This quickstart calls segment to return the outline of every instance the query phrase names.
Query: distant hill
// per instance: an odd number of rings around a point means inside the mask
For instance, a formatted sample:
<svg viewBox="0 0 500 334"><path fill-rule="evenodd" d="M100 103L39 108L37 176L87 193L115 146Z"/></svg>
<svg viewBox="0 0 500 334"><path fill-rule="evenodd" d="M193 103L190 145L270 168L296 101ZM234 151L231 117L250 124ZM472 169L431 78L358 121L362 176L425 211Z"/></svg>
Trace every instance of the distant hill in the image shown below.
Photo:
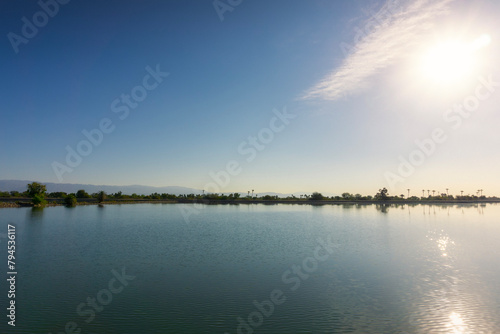
<svg viewBox="0 0 500 334"><path fill-rule="evenodd" d="M47 188L47 192L58 192L75 193L79 190L82 189L90 194L98 192L102 190L109 194L115 193L120 191L124 194L130 195L134 193L141 195L149 195L153 193L165 193L178 195L183 194L203 194L202 190L192 188L177 186L173 186L157 187L141 185L116 186L108 185L75 184L65 183L55 183L35 181L40 183L45 184ZM0 180L0 191L17 191L22 192L26 191L27 184L34 182L29 180ZM254 195L263 196L268 195L282 198L292 195L273 192L255 192ZM297 197L307 192L298 192L293 194ZM247 191L241 191L240 193L242 197L247 195ZM326 196L332 196L332 194L326 193L322 194ZM224 192L226 194L230 193Z"/></svg>
<svg viewBox="0 0 500 334"><path fill-rule="evenodd" d="M201 190L191 188L176 186L157 187L140 185L117 186L105 185L77 184L61 183L39 182L46 185L48 192L55 192L59 191L69 193L74 193L81 189L82 189L91 194L102 190L109 194L121 191L124 194L134 194L132 193L148 195L152 193L166 193L178 195L181 194L202 194ZM0 180L0 191L17 191L21 192L25 191L28 183L32 183L34 181L24 180Z"/></svg>

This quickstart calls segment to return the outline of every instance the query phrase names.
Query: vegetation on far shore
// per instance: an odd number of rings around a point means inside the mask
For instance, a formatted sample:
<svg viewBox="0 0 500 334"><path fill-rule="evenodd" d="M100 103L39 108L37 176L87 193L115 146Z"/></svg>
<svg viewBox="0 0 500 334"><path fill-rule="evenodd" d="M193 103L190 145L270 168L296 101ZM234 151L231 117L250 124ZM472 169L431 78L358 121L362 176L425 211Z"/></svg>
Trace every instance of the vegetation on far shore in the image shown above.
<svg viewBox="0 0 500 334"><path fill-rule="evenodd" d="M487 197L482 195L482 190L478 190L476 195L457 195L450 195L447 188L445 193L440 193L433 190L422 190L422 196L410 196L410 189L406 189L408 195L391 196L386 188L382 188L373 196L366 196L345 192L340 196L324 196L318 192L297 196L293 195L285 197L267 195L259 196L252 191L243 196L239 193L219 194L214 193L192 194L185 194L179 195L163 193L153 193L149 195L132 194L130 195L124 194L120 191L113 194L107 194L103 191L91 194L82 189L75 193L55 192L48 193L44 184L34 182L27 185L27 190L21 193L16 191L0 191L0 198L7 198L20 199L31 198L31 202L34 207L43 207L49 204L48 199L54 204L63 204L69 207L75 206L80 202L89 203L87 202L108 203L130 201L159 201L182 202L190 201L199 202L238 202L242 203L250 201L281 202L302 202L306 203L325 202L383 202L388 201L395 202L433 202L437 201L454 202L499 201L498 197Z"/></svg>

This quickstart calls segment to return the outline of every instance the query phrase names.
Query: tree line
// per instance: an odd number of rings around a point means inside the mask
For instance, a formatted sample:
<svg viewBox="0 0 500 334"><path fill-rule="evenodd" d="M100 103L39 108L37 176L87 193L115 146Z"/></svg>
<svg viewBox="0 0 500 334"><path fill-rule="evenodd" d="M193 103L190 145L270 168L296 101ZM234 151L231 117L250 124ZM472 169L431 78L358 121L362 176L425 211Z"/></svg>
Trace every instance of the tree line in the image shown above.
<svg viewBox="0 0 500 334"><path fill-rule="evenodd" d="M282 198L275 195L267 195L259 196L252 191L251 196L249 190L247 196L242 197L240 193L220 194L215 193L191 194L182 194L178 195L165 193L154 193L147 195L133 193L132 195L124 194L120 191L112 194L107 194L103 191L90 194L81 189L74 193L58 192L52 192L48 193L44 184L34 182L27 185L27 190L23 192L13 191L0 191L0 197L31 198L34 206L43 206L47 205L47 198L56 199L62 199L67 206L75 206L79 200L94 199L99 203L106 201L121 200L150 200L177 201L181 200L230 201L260 200L267 201L284 201L288 200L293 201L354 201L358 202L367 201L419 201L440 200L444 201L457 200L471 201L488 198L482 194L482 190L478 191L477 195L465 195L455 196L451 195L448 192L435 195L436 191L431 195L428 189L426 197L423 189L421 197L414 196L410 196L410 189L408 189L408 195L391 196L386 188L382 188L373 196L364 196L360 194L353 194L345 192L340 196L324 196L318 192L296 196L292 195ZM495 197L489 197L489 199L498 199Z"/></svg>

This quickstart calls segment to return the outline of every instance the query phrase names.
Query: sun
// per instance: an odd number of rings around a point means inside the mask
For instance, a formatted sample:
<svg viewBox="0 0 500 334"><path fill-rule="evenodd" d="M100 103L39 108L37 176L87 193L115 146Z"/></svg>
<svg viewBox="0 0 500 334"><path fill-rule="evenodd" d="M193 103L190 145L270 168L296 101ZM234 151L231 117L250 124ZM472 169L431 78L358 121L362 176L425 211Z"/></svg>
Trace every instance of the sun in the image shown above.
<svg viewBox="0 0 500 334"><path fill-rule="evenodd" d="M478 58L476 55L478 50L490 44L491 40L490 35L482 35L471 43L467 43L457 40L451 40L435 45L426 52L422 58L421 69L422 73L436 83L443 84L449 84L454 83L473 73L478 64Z"/></svg>

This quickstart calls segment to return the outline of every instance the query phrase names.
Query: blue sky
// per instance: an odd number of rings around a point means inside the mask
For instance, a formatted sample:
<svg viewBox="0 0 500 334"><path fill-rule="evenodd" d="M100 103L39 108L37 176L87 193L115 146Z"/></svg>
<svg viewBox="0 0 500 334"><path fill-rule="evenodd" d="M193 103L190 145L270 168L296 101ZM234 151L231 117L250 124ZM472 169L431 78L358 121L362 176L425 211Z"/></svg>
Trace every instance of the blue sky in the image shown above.
<svg viewBox="0 0 500 334"><path fill-rule="evenodd" d="M398 194L409 188L417 195L424 189L472 193L481 188L486 195L500 195L499 156L500 138L498 134L500 89L495 83L500 82L498 37L500 5L495 0L465 1L259 1L185 1L67 1L43 0L53 17L45 13L39 2L13 1L0 3L2 38L0 129L0 179L29 179L52 182L122 185L139 184L158 186L176 185L222 192L239 191L313 192L340 193L346 191L372 195L383 186ZM95 136L96 144L92 144L81 131L98 129L102 120L108 119L113 132ZM81 157L72 167L67 160L68 147ZM465 104L473 111L460 114L453 106ZM156 82L150 71L169 72ZM294 115L273 121L278 132L269 126L277 114ZM24 26L38 22L37 33ZM133 108L120 98L133 93L130 102ZM252 146L250 137L256 137L257 144ZM156 88L144 89L144 82Z"/></svg>

